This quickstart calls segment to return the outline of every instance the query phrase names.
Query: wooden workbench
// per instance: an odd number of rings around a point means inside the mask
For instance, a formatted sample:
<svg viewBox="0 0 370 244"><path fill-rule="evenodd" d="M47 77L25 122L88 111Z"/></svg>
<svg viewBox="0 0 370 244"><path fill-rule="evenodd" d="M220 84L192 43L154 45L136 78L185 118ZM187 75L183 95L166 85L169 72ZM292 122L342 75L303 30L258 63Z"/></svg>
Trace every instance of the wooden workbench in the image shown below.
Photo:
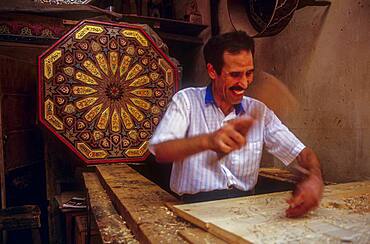
<svg viewBox="0 0 370 244"><path fill-rule="evenodd" d="M169 207L180 216L230 243L302 243L340 243L344 242L357 243L370 243L370 181L331 185L325 187L322 201L318 209L309 213L304 217L293 219L285 217L285 211L288 206L286 200L290 198L290 192L282 192L214 201L189 204L173 205Z"/></svg>
<svg viewBox="0 0 370 244"><path fill-rule="evenodd" d="M308 232L307 240L318 241L339 240L330 235L312 236L310 233L327 231L333 235L342 235L343 240L357 240L356 232L361 232L360 240L369 239L364 233L370 233L368 208L367 204L369 200L370 188L370 182L332 185L326 187L323 200L320 209L312 213L309 217L313 218L315 223L307 223L307 217L294 221L289 235L284 234L291 220L284 218L284 211L287 206L285 201L289 196L289 192L274 193L241 198L222 200L206 203L190 204L182 205L186 209L192 206L196 209L202 211L200 206L205 205L206 213L212 213L218 221L223 222L222 226L213 226L201 221L193 221L185 215L178 214L190 222L178 217L166 206L181 205L176 198L125 164L112 165L96 166L96 173L84 173L86 187L90 197L90 203L103 239L106 243L114 241L128 243L183 243L187 241L191 243L212 243L249 242L240 237L240 233L246 230L242 228L249 224L253 231L248 234L252 242L269 242L274 240L273 232L280 233L281 237L294 239L303 231ZM355 215L348 215L346 232L340 233L343 226L334 224L347 210ZM232 213L238 214L247 213L249 210L249 215L243 219L242 225L233 222ZM228 224L232 225L236 234L226 234L227 238L223 240L225 231L220 230ZM249 209L238 210L234 204L245 206ZM363 201L360 205L352 204L357 201ZM194 222L200 229L189 223ZM267 178L272 170L268 170ZM318 224L318 229L312 230ZM363 211L367 214L364 218ZM248 216L252 218L248 220Z"/></svg>
<svg viewBox="0 0 370 244"><path fill-rule="evenodd" d="M187 243L186 240L195 243L209 243L222 244L226 243L213 235L179 218L165 206L166 201L176 204L180 203L176 198L125 164L116 164L110 165L96 166L96 173L84 173L85 185L89 196L91 208L96 220L102 239L104 243L169 243L173 244L178 243Z"/></svg>

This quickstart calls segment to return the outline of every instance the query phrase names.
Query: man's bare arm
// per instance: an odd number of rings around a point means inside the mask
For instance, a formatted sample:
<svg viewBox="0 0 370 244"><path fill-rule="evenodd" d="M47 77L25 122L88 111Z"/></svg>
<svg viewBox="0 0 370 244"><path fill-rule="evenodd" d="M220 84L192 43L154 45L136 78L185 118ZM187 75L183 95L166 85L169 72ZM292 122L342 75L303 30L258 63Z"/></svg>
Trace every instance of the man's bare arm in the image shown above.
<svg viewBox="0 0 370 244"><path fill-rule="evenodd" d="M309 211L315 208L319 205L322 196L323 188L323 182L321 174L321 170L319 161L316 155L311 148L304 148L297 158L297 161L299 165L308 171L308 174L304 180L298 184L292 198L288 202L290 206L287 210L286 213L288 217L299 217L305 214Z"/></svg>
<svg viewBox="0 0 370 244"><path fill-rule="evenodd" d="M166 162L178 161L192 155L203 151L210 150L226 154L234 150L239 149L246 143L245 137L253 123L253 119L246 117L236 119L228 123L218 130L212 133L200 135L188 138L171 140L154 145L153 148L157 161Z"/></svg>

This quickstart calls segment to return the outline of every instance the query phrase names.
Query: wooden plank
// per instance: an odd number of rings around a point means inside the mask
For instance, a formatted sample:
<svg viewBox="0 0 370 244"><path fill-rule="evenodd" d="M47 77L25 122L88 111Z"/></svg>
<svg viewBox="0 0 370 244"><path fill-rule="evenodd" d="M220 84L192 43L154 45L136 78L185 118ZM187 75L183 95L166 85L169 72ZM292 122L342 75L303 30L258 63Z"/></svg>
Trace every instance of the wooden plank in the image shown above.
<svg viewBox="0 0 370 244"><path fill-rule="evenodd" d="M204 230L194 228L192 231L186 230L179 231L179 235L183 237L184 239L190 243L195 244L210 244L208 243L217 244L224 244L228 243L224 241L207 232L202 231Z"/></svg>
<svg viewBox="0 0 370 244"><path fill-rule="evenodd" d="M300 179L300 177L287 170L282 169L278 168L260 168L259 171L259 176L260 176L272 179L296 184Z"/></svg>
<svg viewBox="0 0 370 244"><path fill-rule="evenodd" d="M126 165L110 165L106 166L97 166L97 172L102 183L116 207L118 211L124 218L138 240L143 243L186 243L181 237L176 234L177 230L185 229L188 224L184 222L177 221L175 216L163 204L163 202L178 202L177 199L161 189L152 182L148 180Z"/></svg>
<svg viewBox="0 0 370 244"><path fill-rule="evenodd" d="M191 209L180 209L170 203L167 203L168 208L172 210L175 214L184 219L192 223L206 231L213 234L228 243L233 243L248 244L251 243L241 237L223 229L209 222L207 222L187 212L187 211ZM191 236L188 233L186 237ZM184 204L187 205L189 204Z"/></svg>
<svg viewBox="0 0 370 244"><path fill-rule="evenodd" d="M326 186L322 203L318 209L309 213L304 217L295 219L285 218L285 210L288 206L285 201L289 198L290 192L285 192L238 198L199 203L176 205L172 206L176 214L217 236L228 242L239 243L249 242L258 243L276 243L297 242L301 240L305 240L316 243L327 242L338 242L347 241L357 243L366 243L370 240L368 220L370 219L370 181L350 183Z"/></svg>
<svg viewBox="0 0 370 244"><path fill-rule="evenodd" d="M201 230L186 222L176 217L164 204L165 202L180 203L176 198L165 191L158 186L141 175L127 165L123 164L116 165L107 165L97 166L97 173L101 182L111 199L117 210L124 218L137 239L142 243L187 243L178 233L180 231L186 231L196 235ZM213 243L209 240L214 240L215 236L208 240L206 236L203 237L211 243ZM192 231L197 228L196 232Z"/></svg>
<svg viewBox="0 0 370 244"><path fill-rule="evenodd" d="M139 242L134 238L131 232L126 225L126 223L117 212L111 202L108 195L106 194L95 173L89 173L85 172L83 174L85 185L89 195L89 202L97 224L103 243L130 243L134 244Z"/></svg>

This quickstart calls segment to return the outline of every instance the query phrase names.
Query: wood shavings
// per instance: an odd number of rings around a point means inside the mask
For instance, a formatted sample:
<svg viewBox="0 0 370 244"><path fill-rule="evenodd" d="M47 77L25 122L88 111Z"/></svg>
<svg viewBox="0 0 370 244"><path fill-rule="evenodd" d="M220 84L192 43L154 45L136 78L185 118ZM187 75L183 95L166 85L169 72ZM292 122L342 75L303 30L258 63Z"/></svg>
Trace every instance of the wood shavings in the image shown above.
<svg viewBox="0 0 370 244"><path fill-rule="evenodd" d="M358 196L350 197L336 201L330 201L322 204L322 207L326 208L335 209L346 209L351 210L356 213L369 213L370 211L370 194L366 194Z"/></svg>

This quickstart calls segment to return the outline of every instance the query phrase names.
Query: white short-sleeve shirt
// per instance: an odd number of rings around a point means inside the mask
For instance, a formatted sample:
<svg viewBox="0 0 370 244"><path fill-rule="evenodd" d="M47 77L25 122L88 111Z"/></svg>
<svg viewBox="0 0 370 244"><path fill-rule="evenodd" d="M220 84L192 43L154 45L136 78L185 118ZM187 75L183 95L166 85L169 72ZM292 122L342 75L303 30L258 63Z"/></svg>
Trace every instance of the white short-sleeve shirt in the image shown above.
<svg viewBox="0 0 370 244"><path fill-rule="evenodd" d="M180 195L185 194L192 194L220 189L226 189L232 186L241 190L247 191L253 189L257 181L263 146L271 153L287 165L292 162L305 147L300 141L277 117L266 105L259 101L249 97L244 97L239 105L235 106L234 110L226 116L216 105L213 99L211 86L196 88L185 88L174 95L168 108L150 141L149 149L154 155L153 145L169 140L186 138L206 133L210 133L220 128L228 121L244 114L259 113L258 120L254 123L247 136L247 142L245 146L226 155L222 155L210 150L205 151L192 155L181 161L173 162L170 183L171 190Z"/></svg>

